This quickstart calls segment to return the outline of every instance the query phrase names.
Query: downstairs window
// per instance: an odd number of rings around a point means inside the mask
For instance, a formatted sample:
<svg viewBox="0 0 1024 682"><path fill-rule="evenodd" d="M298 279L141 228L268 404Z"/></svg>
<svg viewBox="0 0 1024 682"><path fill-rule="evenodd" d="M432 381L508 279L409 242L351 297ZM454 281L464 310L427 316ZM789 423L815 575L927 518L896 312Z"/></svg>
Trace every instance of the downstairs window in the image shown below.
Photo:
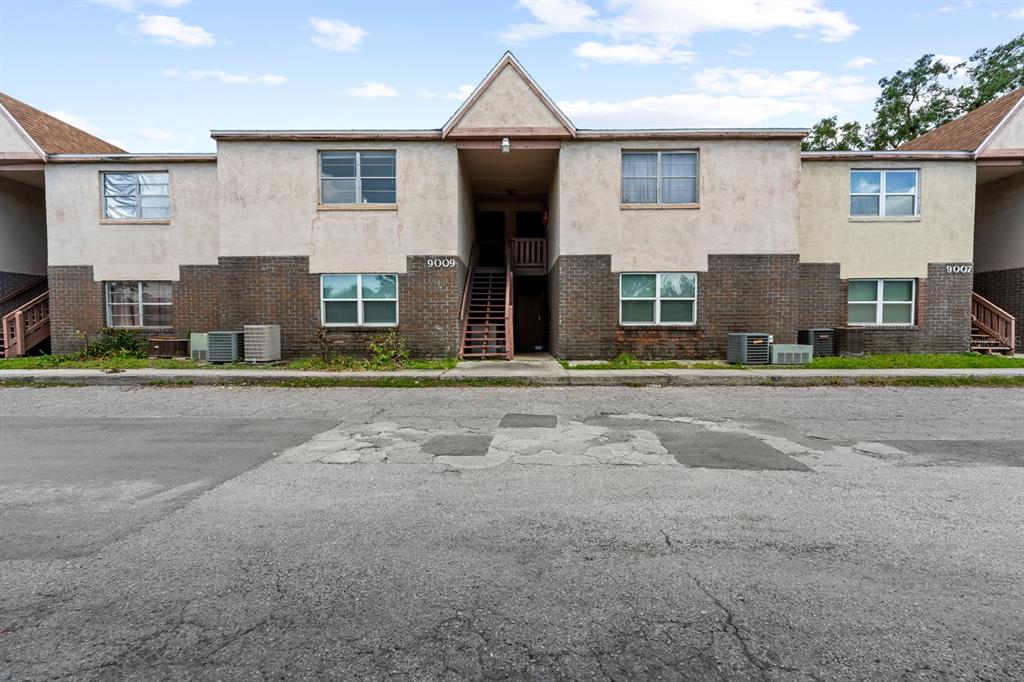
<svg viewBox="0 0 1024 682"><path fill-rule="evenodd" d="M912 279L863 279L848 281L848 324L853 325L913 325L915 317L915 297L916 281Z"/></svg>
<svg viewBox="0 0 1024 682"><path fill-rule="evenodd" d="M321 279L321 319L324 326L396 326L398 321L398 293L397 274L322 274Z"/></svg>
<svg viewBox="0 0 1024 682"><path fill-rule="evenodd" d="M108 327L164 327L172 325L172 304L171 283L147 281L133 282L116 281L105 283L106 319Z"/></svg>
<svg viewBox="0 0 1024 682"><path fill-rule="evenodd" d="M690 325L696 322L696 302L697 280L696 273L622 273L620 277L620 325Z"/></svg>

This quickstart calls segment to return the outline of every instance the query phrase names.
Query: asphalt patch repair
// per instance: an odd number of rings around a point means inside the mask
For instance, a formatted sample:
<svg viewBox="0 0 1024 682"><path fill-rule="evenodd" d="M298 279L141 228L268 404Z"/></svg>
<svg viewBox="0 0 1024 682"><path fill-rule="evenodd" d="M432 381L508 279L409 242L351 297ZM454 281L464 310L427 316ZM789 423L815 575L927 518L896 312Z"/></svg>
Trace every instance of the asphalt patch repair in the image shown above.
<svg viewBox="0 0 1024 682"><path fill-rule="evenodd" d="M743 433L710 431L700 425L675 422L638 420L611 416L591 420L586 423L621 429L645 429L655 434L663 446L678 464L699 468L762 471L788 471L811 472L810 467L773 448L754 436Z"/></svg>
<svg viewBox="0 0 1024 682"><path fill-rule="evenodd" d="M543 415L531 414L508 413L500 420L499 428L556 428L558 420L556 415L544 414Z"/></svg>
<svg viewBox="0 0 1024 682"><path fill-rule="evenodd" d="M422 451L436 456L485 456L488 452L493 436L478 434L444 434L431 437L422 447Z"/></svg>

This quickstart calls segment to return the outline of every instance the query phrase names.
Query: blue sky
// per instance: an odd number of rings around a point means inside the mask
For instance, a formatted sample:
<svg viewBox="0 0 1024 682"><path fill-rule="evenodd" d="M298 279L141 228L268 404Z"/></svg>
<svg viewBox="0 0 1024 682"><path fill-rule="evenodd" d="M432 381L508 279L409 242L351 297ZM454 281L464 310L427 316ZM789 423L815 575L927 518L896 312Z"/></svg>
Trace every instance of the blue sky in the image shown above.
<svg viewBox="0 0 1024 682"><path fill-rule="evenodd" d="M459 2L232 2L209 0L104 0L75 2L0 0L0 90L134 151L213 151L210 129L439 128L507 48L511 50L578 127L721 127L808 126L825 115L868 120L879 80L929 51L950 60L966 57L979 47L998 45L1024 32L1023 1L855 2L740 0L649 2L579 0Z"/></svg>

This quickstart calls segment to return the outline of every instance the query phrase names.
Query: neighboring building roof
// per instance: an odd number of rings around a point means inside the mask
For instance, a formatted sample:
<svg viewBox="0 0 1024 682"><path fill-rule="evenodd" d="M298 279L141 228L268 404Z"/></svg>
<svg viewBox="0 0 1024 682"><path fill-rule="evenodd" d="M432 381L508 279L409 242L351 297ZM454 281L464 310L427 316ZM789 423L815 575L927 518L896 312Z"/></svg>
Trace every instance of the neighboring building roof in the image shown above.
<svg viewBox="0 0 1024 682"><path fill-rule="evenodd" d="M0 104L43 151L47 154L74 153L125 153L122 149L33 107L3 93L0 93Z"/></svg>
<svg viewBox="0 0 1024 682"><path fill-rule="evenodd" d="M105 162L128 163L192 163L217 162L217 155L213 153L138 153L134 154L128 153L109 154L99 153L87 153L85 154L64 154L50 155L48 160L52 163L92 163Z"/></svg>
<svg viewBox="0 0 1024 682"><path fill-rule="evenodd" d="M1024 97L1024 88L1019 88L900 146L899 151L977 151L999 125L1011 112Z"/></svg>

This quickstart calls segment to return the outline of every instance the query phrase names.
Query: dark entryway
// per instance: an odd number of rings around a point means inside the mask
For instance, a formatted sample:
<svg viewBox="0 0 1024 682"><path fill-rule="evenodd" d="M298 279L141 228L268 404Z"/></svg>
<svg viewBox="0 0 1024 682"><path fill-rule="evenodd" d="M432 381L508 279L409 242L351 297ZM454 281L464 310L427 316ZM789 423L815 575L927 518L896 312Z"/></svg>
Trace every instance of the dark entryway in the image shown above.
<svg viewBox="0 0 1024 682"><path fill-rule="evenodd" d="M516 352L530 352L547 349L547 305L546 276L521 276L514 279L514 343Z"/></svg>

